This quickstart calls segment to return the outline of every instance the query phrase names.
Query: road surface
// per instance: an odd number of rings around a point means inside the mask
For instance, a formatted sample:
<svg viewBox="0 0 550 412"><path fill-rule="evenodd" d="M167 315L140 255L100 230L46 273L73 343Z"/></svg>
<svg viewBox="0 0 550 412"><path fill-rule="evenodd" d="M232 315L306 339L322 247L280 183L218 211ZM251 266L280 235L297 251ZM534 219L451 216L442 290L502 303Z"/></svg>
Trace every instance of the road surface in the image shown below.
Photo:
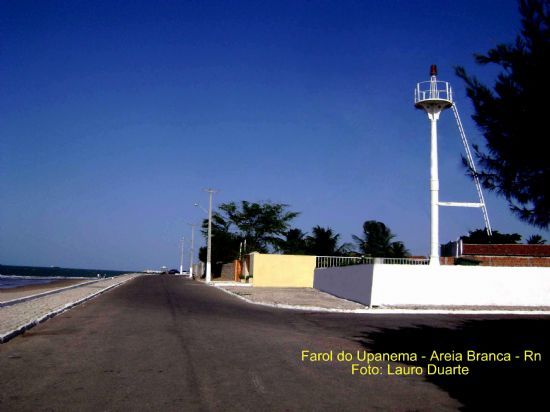
<svg viewBox="0 0 550 412"><path fill-rule="evenodd" d="M0 410L68 410L91 411L103 410L224 411L240 410L285 411L395 411L497 409L517 404L526 411L530 404L545 404L546 395L549 317L514 317L419 315L380 315L313 313L276 309L249 304L212 287L173 276L143 276L47 321L0 346ZM387 373L409 366L421 366L425 372L429 360L419 356L431 356L434 350L454 356L467 351L522 354L527 350L540 355L541 359L483 362L432 361L440 366L468 365L469 375L395 376ZM338 362L336 358L340 350L353 354L370 352L384 354L417 353L420 358L414 361L372 363L380 367L381 375L352 375L352 363L367 365L363 362ZM331 352L334 361L311 362L312 353ZM310 351L306 361L302 360L304 350Z"/></svg>

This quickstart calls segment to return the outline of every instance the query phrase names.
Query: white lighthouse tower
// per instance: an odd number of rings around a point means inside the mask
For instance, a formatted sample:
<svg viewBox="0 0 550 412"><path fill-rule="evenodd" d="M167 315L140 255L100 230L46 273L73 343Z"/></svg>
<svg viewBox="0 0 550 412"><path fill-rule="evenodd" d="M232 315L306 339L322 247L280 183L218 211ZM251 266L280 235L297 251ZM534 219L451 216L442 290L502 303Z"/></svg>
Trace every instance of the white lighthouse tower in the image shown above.
<svg viewBox="0 0 550 412"><path fill-rule="evenodd" d="M437 69L436 65L431 65L430 72L430 81L418 83L415 92L415 107L423 109L428 115L428 117L431 122L431 156L430 173L431 213L431 230L430 253L430 265L439 265L439 188L438 165L437 136L437 122L442 111L451 107L453 103L452 96L452 91L449 82L437 81Z"/></svg>
<svg viewBox="0 0 550 412"><path fill-rule="evenodd" d="M414 100L416 108L422 109L426 112L431 123L431 162L430 167L431 221L430 265L439 265L439 206L470 207L477 207L482 209L486 230L489 236L492 234L490 223L479 179L469 146L456 105L453 101L452 91L448 82L437 81L437 65L430 65L430 81L417 83ZM442 111L448 108L452 108L466 153L466 158L474 179L479 199L479 203L467 202L439 202L439 193L437 134L437 122Z"/></svg>

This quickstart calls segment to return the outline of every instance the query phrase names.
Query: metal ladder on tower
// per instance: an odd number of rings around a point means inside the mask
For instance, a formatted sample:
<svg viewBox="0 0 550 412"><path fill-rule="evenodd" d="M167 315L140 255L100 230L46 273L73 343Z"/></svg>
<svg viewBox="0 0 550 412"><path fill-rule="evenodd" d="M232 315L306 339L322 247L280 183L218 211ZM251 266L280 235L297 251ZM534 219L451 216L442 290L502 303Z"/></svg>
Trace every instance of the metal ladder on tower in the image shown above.
<svg viewBox="0 0 550 412"><path fill-rule="evenodd" d="M490 237L492 235L492 231L484 197L481 185L479 179L478 175L472 155L470 149L469 145L455 102L452 102L452 110L455 117L461 138L465 151L466 155L466 159L473 176L476 187L477 192L479 199L479 206L482 210L483 217L487 233Z"/></svg>

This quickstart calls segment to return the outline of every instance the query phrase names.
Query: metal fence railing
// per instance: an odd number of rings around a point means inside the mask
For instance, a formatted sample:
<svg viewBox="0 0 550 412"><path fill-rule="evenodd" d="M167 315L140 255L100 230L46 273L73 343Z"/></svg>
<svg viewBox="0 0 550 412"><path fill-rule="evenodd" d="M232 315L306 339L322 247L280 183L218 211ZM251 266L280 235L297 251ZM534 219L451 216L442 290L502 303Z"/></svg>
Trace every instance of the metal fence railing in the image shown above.
<svg viewBox="0 0 550 412"><path fill-rule="evenodd" d="M316 268L320 268L335 267L355 265L362 264L374 264L374 258L366 257L349 257L327 256L316 256Z"/></svg>
<svg viewBox="0 0 550 412"><path fill-rule="evenodd" d="M429 265L429 259L425 258L389 258L357 257L324 256L316 256L316 268L340 267L353 265L366 264L382 264L405 265Z"/></svg>
<svg viewBox="0 0 550 412"><path fill-rule="evenodd" d="M450 86L448 82L442 81L426 81L418 83L415 89L415 104L425 100L444 100L452 102L453 98L452 88Z"/></svg>
<svg viewBox="0 0 550 412"><path fill-rule="evenodd" d="M405 265L428 265L430 260L427 258L377 258L375 262L376 263L386 264Z"/></svg>

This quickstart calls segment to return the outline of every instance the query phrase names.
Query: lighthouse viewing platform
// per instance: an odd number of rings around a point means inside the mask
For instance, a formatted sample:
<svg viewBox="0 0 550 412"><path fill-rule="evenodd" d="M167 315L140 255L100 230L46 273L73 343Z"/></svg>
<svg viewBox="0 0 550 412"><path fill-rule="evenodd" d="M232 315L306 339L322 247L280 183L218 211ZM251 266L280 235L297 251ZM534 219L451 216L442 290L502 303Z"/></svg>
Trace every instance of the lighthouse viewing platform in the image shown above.
<svg viewBox="0 0 550 412"><path fill-rule="evenodd" d="M453 102L452 93L452 88L448 82L435 80L435 76L432 76L432 80L418 83L415 89L414 102L416 108L425 109L427 105L437 104L442 106L441 109L447 108L451 107Z"/></svg>
<svg viewBox="0 0 550 412"><path fill-rule="evenodd" d="M453 103L452 92L451 85L447 82L437 80L437 68L435 64L430 67L430 81L426 81L418 83L415 89L414 103L416 108L427 110L430 109L435 109L442 110L451 107Z"/></svg>

